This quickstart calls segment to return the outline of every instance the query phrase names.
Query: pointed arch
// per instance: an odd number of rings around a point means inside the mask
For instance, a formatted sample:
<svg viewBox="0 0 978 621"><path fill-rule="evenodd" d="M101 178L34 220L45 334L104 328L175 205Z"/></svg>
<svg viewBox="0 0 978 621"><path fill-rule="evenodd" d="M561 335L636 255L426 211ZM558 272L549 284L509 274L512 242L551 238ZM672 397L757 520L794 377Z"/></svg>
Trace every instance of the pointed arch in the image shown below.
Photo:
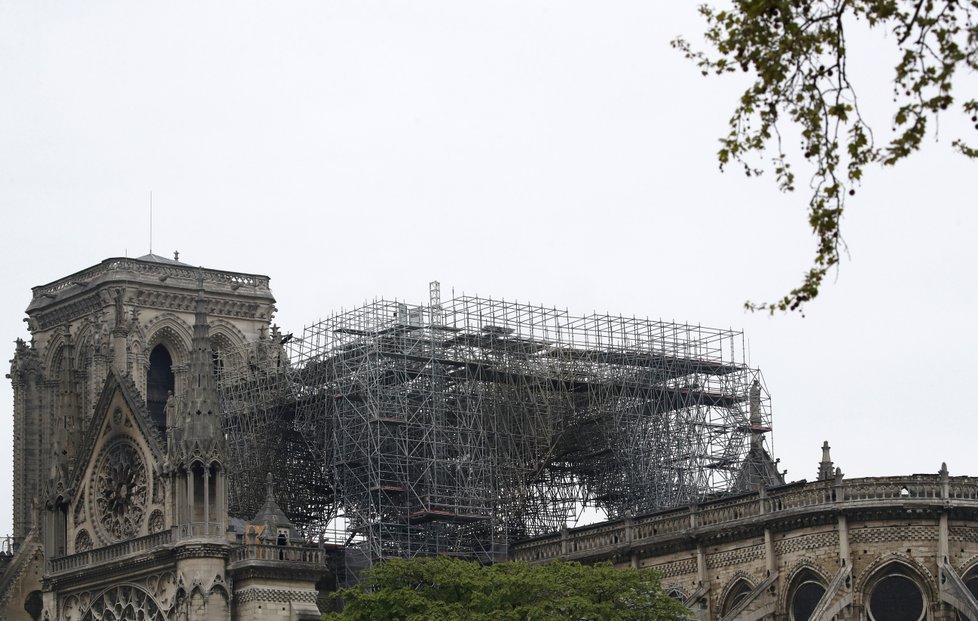
<svg viewBox="0 0 978 621"><path fill-rule="evenodd" d="M89 605L82 615L81 621L96 621L122 619L144 619L148 621L167 621L161 606L150 593L138 585L127 583L107 588L94 597Z"/></svg>
<svg viewBox="0 0 978 621"><path fill-rule="evenodd" d="M900 564L917 577L929 601L935 601L939 598L938 583L934 575L925 567L921 565L914 559L906 554L894 552L888 555L879 557L864 570L860 572L860 576L854 586L854 591L865 594L882 571L888 566L894 563Z"/></svg>
<svg viewBox="0 0 978 621"><path fill-rule="evenodd" d="M64 353L64 336L59 330L48 340L43 357L42 368L45 377L49 379L57 376L60 368Z"/></svg>
<svg viewBox="0 0 978 621"><path fill-rule="evenodd" d="M164 313L154 318L147 323L145 333L150 336L145 340L146 345L145 350L150 351L160 343L164 343L174 360L174 364L185 364L189 362L192 340L192 328L188 323L173 313Z"/></svg>
<svg viewBox="0 0 978 621"><path fill-rule="evenodd" d="M742 600L750 595L754 588L753 582L745 572L737 572L728 582L719 599L720 607L720 618L727 614L737 606Z"/></svg>
<svg viewBox="0 0 978 621"><path fill-rule="evenodd" d="M209 332L213 351L215 355L215 363L226 367L238 367L244 364L245 358L242 351L247 341L246 335L233 324L225 320L211 318L209 322Z"/></svg>
<svg viewBox="0 0 978 621"><path fill-rule="evenodd" d="M219 339L229 347L233 349L241 348L248 340L244 333L236 326L227 320L211 317L208 322L209 326L209 332L212 339L215 338Z"/></svg>
<svg viewBox="0 0 978 621"><path fill-rule="evenodd" d="M779 609L787 611L789 621L808 621L815 607L827 589L830 579L822 570L810 561L805 560L795 564L787 574L784 583L787 587L782 590Z"/></svg>
<svg viewBox="0 0 978 621"><path fill-rule="evenodd" d="M95 329L91 322L84 321L78 326L78 330L75 334L75 368L83 373L92 355L91 349L94 347Z"/></svg>
<svg viewBox="0 0 978 621"><path fill-rule="evenodd" d="M677 583L668 583L662 582L662 590L670 597L682 603L684 603L689 596L689 591Z"/></svg>
<svg viewBox="0 0 978 621"><path fill-rule="evenodd" d="M225 604L231 601L231 594L226 584L220 578L220 576L215 576L215 579L208 590L208 595L220 595L224 600Z"/></svg>

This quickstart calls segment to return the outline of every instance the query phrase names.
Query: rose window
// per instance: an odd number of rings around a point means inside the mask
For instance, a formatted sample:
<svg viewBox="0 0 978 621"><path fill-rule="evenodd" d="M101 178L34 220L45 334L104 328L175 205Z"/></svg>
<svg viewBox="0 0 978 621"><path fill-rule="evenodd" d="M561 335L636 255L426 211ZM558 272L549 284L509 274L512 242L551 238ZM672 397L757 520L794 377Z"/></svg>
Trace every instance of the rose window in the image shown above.
<svg viewBox="0 0 978 621"><path fill-rule="evenodd" d="M147 478L146 469L138 450L132 444L121 442L112 446L103 457L96 471L92 482L95 511L99 528L110 541L119 541L131 538L139 534L143 522L147 504Z"/></svg>

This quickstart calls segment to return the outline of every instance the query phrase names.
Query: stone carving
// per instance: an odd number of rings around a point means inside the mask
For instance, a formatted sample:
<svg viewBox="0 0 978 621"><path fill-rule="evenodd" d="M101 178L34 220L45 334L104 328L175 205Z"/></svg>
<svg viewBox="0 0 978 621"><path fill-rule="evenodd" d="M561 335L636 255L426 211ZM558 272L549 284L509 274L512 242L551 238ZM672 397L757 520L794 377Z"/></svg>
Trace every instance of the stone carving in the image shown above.
<svg viewBox="0 0 978 621"><path fill-rule="evenodd" d="M949 539L953 541L967 542L974 543L978 543L978 530L968 526L951 526L949 530Z"/></svg>
<svg viewBox="0 0 978 621"><path fill-rule="evenodd" d="M147 592L140 588L133 585L121 585L104 591L96 597L82 618L82 621L121 621L133 619L148 621L166 621L166 617L153 597Z"/></svg>
<svg viewBox="0 0 978 621"><path fill-rule="evenodd" d="M165 528L165 522L163 512L159 510L152 511L149 521L149 529L150 533L155 533L163 531Z"/></svg>
<svg viewBox="0 0 978 621"><path fill-rule="evenodd" d="M713 569L736 565L763 558L765 553L762 544L748 547L725 551L709 555L707 558L707 569Z"/></svg>
<svg viewBox="0 0 978 621"><path fill-rule="evenodd" d="M151 593L158 604L165 611L169 611L173 607L178 589L178 585L176 575L172 572L168 571L160 574L149 576L143 584L147 590Z"/></svg>
<svg viewBox="0 0 978 621"><path fill-rule="evenodd" d="M107 450L95 472L92 483L96 523L110 542L121 541L138 535L144 518L147 502L147 475L145 466L137 449L127 442L119 442Z"/></svg>
<svg viewBox="0 0 978 621"><path fill-rule="evenodd" d="M880 543L910 541L936 541L938 537L938 531L936 526L886 526L869 529L854 529L850 534L850 540L852 544Z"/></svg>
<svg viewBox="0 0 978 621"><path fill-rule="evenodd" d="M123 328L125 324L124 301L125 289L120 287L115 289L114 293L115 321L115 327L118 329Z"/></svg>
<svg viewBox="0 0 978 621"><path fill-rule="evenodd" d="M85 521L84 504L85 506L85 492L82 490L73 509L73 525L77 526Z"/></svg>
<svg viewBox="0 0 978 621"><path fill-rule="evenodd" d="M91 537L87 530L83 529L77 533L74 546L76 554L89 551L93 548L93 542Z"/></svg>
<svg viewBox="0 0 978 621"><path fill-rule="evenodd" d="M696 573L696 559L692 558L674 562L656 565L651 568L662 574L663 577L674 577Z"/></svg>
<svg viewBox="0 0 978 621"><path fill-rule="evenodd" d="M775 543L775 550L778 555L784 555L799 552L806 552L811 550L835 548L840 543L837 531L825 531L827 532L807 534L783 539Z"/></svg>
<svg viewBox="0 0 978 621"><path fill-rule="evenodd" d="M239 590L236 590L234 594L235 601L239 603L244 603L254 601L283 602L302 602L315 604L318 592L313 590L280 588L272 587L250 587Z"/></svg>
<svg viewBox="0 0 978 621"><path fill-rule="evenodd" d="M164 482L163 478L157 475L154 475L153 480L153 488L152 501L156 504L162 504L164 501Z"/></svg>

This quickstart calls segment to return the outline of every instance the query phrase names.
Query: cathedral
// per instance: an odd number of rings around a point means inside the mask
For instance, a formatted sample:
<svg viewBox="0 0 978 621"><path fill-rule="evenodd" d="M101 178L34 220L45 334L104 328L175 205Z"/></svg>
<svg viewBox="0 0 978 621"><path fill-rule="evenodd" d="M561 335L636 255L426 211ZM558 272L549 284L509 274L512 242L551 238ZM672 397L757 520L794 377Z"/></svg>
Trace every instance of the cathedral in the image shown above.
<svg viewBox="0 0 978 621"><path fill-rule="evenodd" d="M381 302L322 322L302 337L281 334L271 321L276 308L267 276L203 268L151 254L136 258L112 258L33 290L26 317L31 341L17 340L9 374L14 396L14 534L0 546L0 621L219 621L320 619L332 593L354 570L389 557L448 553L489 562L571 560L653 570L697 620L978 621L978 477L952 476L945 465L933 474L847 479L832 461L825 442L815 480L786 483L764 445L771 417L759 373L729 357L692 357L698 344L732 346L733 333L695 327L695 337L680 339L691 327L592 315L572 321L558 311L467 297L443 302L433 282L430 307ZM588 482L610 520L567 529L573 480ZM691 412L706 413L725 453L694 453L680 424ZM349 529L342 545L309 540L326 504L344 505ZM697 468L718 480L717 488L682 488L673 473ZM286 344L292 340L308 350L307 365L291 369ZM652 330L658 330L683 348L650 347ZM500 462L489 446L502 446L518 458ZM548 341L526 326L554 328ZM659 445L633 441L645 430ZM560 434L551 427L553 413L562 413ZM557 466L543 472L541 454Z"/></svg>
<svg viewBox="0 0 978 621"><path fill-rule="evenodd" d="M316 588L330 577L323 547L305 547L277 502L271 474L266 484L264 507L250 520L228 519L226 453L214 375L220 352L251 343L272 345L278 334L270 324L275 308L267 276L199 268L151 254L137 258L113 258L34 290L27 312L31 342L17 341L9 377L14 389L14 553L0 558L0 619L99 620L144 619L149 620L320 619Z"/></svg>

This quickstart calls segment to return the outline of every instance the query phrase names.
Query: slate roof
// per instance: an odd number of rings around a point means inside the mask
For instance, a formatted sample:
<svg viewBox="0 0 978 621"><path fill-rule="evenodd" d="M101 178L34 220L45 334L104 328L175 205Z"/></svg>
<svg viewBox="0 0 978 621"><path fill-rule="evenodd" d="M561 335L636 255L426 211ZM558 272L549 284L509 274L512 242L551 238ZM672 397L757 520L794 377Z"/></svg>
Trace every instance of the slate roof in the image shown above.
<svg viewBox="0 0 978 621"><path fill-rule="evenodd" d="M136 260L150 262L188 267L194 267L186 263L176 260L151 253L136 258Z"/></svg>

